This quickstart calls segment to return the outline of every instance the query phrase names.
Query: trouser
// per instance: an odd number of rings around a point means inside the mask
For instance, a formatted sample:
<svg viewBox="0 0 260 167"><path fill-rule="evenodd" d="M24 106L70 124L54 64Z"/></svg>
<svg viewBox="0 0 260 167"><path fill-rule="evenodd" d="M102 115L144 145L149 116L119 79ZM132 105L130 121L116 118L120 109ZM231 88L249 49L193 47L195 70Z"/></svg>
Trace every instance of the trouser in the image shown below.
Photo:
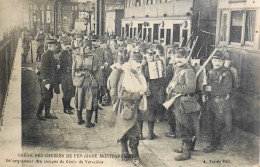
<svg viewBox="0 0 260 167"><path fill-rule="evenodd" d="M39 81L41 92L41 98L38 108L37 114L42 114L42 111L45 106L45 115L46 115L50 114L51 100L53 97L53 88L52 83L49 90L47 90L42 80L41 79L37 80Z"/></svg>
<svg viewBox="0 0 260 167"><path fill-rule="evenodd" d="M231 108L230 99L226 99L222 97L217 98L217 97L213 98L210 98L209 100L210 118L210 144L212 147L216 147L221 144L221 136L224 130L226 131L226 133L230 134L232 129L232 115Z"/></svg>
<svg viewBox="0 0 260 167"><path fill-rule="evenodd" d="M38 107L37 114L37 115L41 115L42 113L43 108L45 107L45 116L50 114L51 100L52 99L41 99L41 100Z"/></svg>
<svg viewBox="0 0 260 167"><path fill-rule="evenodd" d="M41 61L41 56L44 52L44 47L45 46L42 45L38 46L37 51L37 55L36 60Z"/></svg>
<svg viewBox="0 0 260 167"><path fill-rule="evenodd" d="M121 144L122 154L129 154L128 149L127 142L129 139L129 146L133 155L133 158L139 158L138 147L139 143L139 139L138 137L134 138L127 134L124 136L123 136L120 142Z"/></svg>
<svg viewBox="0 0 260 167"><path fill-rule="evenodd" d="M167 110L167 122L169 126L170 130L170 132L171 132L175 133L176 131L176 121L174 112L171 110Z"/></svg>

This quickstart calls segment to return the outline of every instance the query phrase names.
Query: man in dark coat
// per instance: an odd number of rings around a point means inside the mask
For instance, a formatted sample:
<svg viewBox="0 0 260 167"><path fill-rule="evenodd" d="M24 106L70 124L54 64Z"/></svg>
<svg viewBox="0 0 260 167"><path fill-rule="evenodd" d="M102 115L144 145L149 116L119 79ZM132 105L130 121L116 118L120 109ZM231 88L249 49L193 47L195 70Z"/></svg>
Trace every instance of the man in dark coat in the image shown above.
<svg viewBox="0 0 260 167"><path fill-rule="evenodd" d="M57 119L57 117L50 114L51 100L53 97L53 87L55 80L56 62L54 57L54 53L56 50L57 49L56 42L55 40L49 40L48 43L48 50L42 55L42 59L40 73L39 80L41 91L41 99L38 108L37 115L36 115L40 120L44 120L46 119L44 118L52 119ZM45 106L45 118L42 115L42 111Z"/></svg>
<svg viewBox="0 0 260 167"><path fill-rule="evenodd" d="M44 35L42 28L40 31L36 36L36 41L38 42L37 45L37 54L36 61L40 61L39 62L41 61L41 57L44 52L44 47L45 33Z"/></svg>
<svg viewBox="0 0 260 167"><path fill-rule="evenodd" d="M173 150L178 153L183 153L174 159L177 161L181 161L190 159L191 155L192 139L195 134L194 126L193 121L198 118L198 111L192 111L188 110L189 106L184 106L183 102L185 98L188 101L193 98L196 87L196 75L193 69L188 63L187 59L185 57L187 56L187 52L185 48L176 48L176 66L173 78L166 89L166 91L170 98L177 98L173 103L174 107L173 111L179 123L179 128L181 135L183 146L178 149Z"/></svg>
<svg viewBox="0 0 260 167"><path fill-rule="evenodd" d="M207 85L205 90L205 94L202 99L205 101L208 99L208 107L210 111L210 123L211 121L210 128L212 133L210 139L210 146L207 146L203 151L207 153L215 151L217 149L221 149L221 136L225 128L229 126L229 132L231 131L232 123L232 114L231 109L230 94L232 91L232 75L228 68L223 66L224 62L224 56L222 52L218 52L213 56L212 61L213 69L210 69L207 74Z"/></svg>
<svg viewBox="0 0 260 167"><path fill-rule="evenodd" d="M63 49L59 55L60 69L62 80L61 86L62 88L63 94L63 98L62 98L64 113L69 114L73 114L72 110L74 109L70 106L71 98L75 96L75 87L73 86L72 77L71 72L72 74L72 61L73 61L70 49L70 43L66 42L65 42L61 44Z"/></svg>

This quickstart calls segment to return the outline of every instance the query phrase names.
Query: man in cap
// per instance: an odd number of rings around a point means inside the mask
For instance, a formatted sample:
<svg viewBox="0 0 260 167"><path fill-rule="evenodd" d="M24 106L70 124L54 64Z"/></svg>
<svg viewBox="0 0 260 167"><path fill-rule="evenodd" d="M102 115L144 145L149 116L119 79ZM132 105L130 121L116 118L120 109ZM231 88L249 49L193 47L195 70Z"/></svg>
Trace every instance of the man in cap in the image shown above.
<svg viewBox="0 0 260 167"><path fill-rule="evenodd" d="M73 62L72 54L70 50L71 46L70 47L70 43L66 42L61 42L62 50L59 56L60 68L61 76L63 81L61 84L62 89L63 93L63 97L62 99L63 105L63 109L64 113L69 114L73 114L72 110L74 110L75 109L70 106L71 99L75 94L75 88L73 85L71 73L72 73L72 60Z"/></svg>
<svg viewBox="0 0 260 167"><path fill-rule="evenodd" d="M192 140L194 133L193 117L198 118L198 111L194 111L190 109L189 102L187 107L182 105L185 100L189 101L189 99L193 99L194 94L196 87L196 76L195 72L192 67L188 63L187 57L188 53L186 49L181 47L176 49L176 56L175 60L176 62L176 66L174 70L174 75L167 88L166 87L166 91L168 95L168 99L175 97L177 97L173 104L173 106L169 109L172 109L176 117L176 119L179 123L179 130L181 135L183 146L179 148L174 150L174 151L178 153L183 153L175 158L176 161L182 161L187 160L191 158L191 152ZM179 98L177 94L182 94Z"/></svg>
<svg viewBox="0 0 260 167"><path fill-rule="evenodd" d="M222 52L218 51L213 57L211 61L213 66L213 68L208 71L207 76L207 85L205 88L205 94L202 99L204 101L208 100L208 106L210 113L210 126L212 134L210 134L210 146L207 146L203 151L207 153L212 152L218 149L221 149L221 136L226 126L231 127L232 121L231 105L230 98L230 94L232 91L232 76L231 72L227 68L223 66L224 62L224 56Z"/></svg>
<svg viewBox="0 0 260 167"><path fill-rule="evenodd" d="M54 53L57 49L57 44L56 46L57 41L55 40L51 40L51 39L47 41L48 49L42 56L41 66L39 80L41 91L41 99L38 108L37 115L36 115L40 120L44 120L46 119L44 118L52 119L57 119L57 117L50 114L51 100L53 97L53 91L55 80L56 62L54 57ZM45 106L45 118L42 115L42 111Z"/></svg>
<svg viewBox="0 0 260 167"><path fill-rule="evenodd" d="M139 139L139 130L137 122L137 109L142 111L147 109L145 109L146 104L146 100L141 99L146 98L147 84L145 79L141 72L141 65L143 57L139 52L133 51L130 56L129 61L125 63L122 67L122 72L119 78L119 82L113 82L117 85L112 85L111 84L112 88L116 88L115 94L113 94L113 99L117 99L118 103L116 104L123 107L119 107L113 106L117 109L115 111L117 116L116 118L115 133L117 142L121 142L122 156L122 160L126 161L130 159L131 157L128 150L128 145L127 143L129 139L129 146L131 149L133 156L133 164L139 164L139 155L138 151Z"/></svg>
<svg viewBox="0 0 260 167"><path fill-rule="evenodd" d="M99 58L89 49L93 45L87 42L85 47L81 47L80 53L75 55L75 58L73 62L72 69L72 73L73 85L76 86L76 91L75 98L78 117L78 123L79 125L83 123L82 116L82 109L86 109L87 114L86 115L86 125L84 125L88 128L92 128L96 125L91 122L93 112L95 111L96 113L96 117L97 119L98 95L98 88L99 86L103 86L103 81L101 69L101 64Z"/></svg>

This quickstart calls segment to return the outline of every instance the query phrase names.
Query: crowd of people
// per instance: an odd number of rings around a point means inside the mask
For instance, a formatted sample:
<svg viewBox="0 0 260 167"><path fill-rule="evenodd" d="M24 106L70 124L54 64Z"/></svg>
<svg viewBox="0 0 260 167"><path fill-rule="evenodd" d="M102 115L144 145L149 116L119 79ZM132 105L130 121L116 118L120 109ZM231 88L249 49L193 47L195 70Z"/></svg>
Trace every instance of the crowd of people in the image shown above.
<svg viewBox="0 0 260 167"><path fill-rule="evenodd" d="M176 129L178 129L183 145L173 151L181 154L174 159L180 161L190 159L195 146L197 136L200 130L202 107L206 105L210 116L209 126L211 130L210 145L202 151L209 153L221 148L221 135L224 131L231 132L232 124L231 98L232 92L239 84L236 70L232 67L228 56L223 51L217 51L212 55L211 63L206 68L200 64L200 60L191 58L192 49L180 46L177 42L172 46L165 46L163 39L153 44L140 39L129 39L112 35L96 37L82 33L63 33L62 35L46 34L40 31L35 38L38 43L37 56L36 60L41 62L41 66L37 73L41 90L41 98L36 116L39 120L52 119L58 118L50 113L51 101L54 93L60 94L59 84L61 84L63 95L62 99L64 113L73 114L74 109L71 105L71 99L75 96L75 107L79 125L85 124L86 128L93 128L97 122L99 105L113 105L113 110L116 115L115 135L117 142L121 143L122 160L126 161L132 159L134 164L139 164L139 156L138 149L139 141L147 138L142 132L144 121L148 121L148 129L147 140L157 139L153 129L157 120L168 119L169 131L164 136L176 138ZM87 110L85 121L82 117L83 110ZM95 123L91 122L93 113L95 113ZM41 114L45 107L45 116ZM128 146L130 147L132 154L129 153Z"/></svg>

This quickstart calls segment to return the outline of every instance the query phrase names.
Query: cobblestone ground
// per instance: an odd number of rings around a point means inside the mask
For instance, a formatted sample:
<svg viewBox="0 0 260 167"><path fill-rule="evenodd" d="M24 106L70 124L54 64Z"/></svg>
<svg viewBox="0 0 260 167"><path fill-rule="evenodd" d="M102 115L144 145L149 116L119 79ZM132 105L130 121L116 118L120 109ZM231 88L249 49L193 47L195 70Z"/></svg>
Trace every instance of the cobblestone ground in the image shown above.
<svg viewBox="0 0 260 167"><path fill-rule="evenodd" d="M101 157L106 154L113 155L117 155L121 152L120 144L115 142L114 135L115 116L112 110L112 106L105 106L99 113L98 124L93 128L89 129L82 125L78 125L76 113L69 115L63 113L62 109L61 98L62 94L56 95L55 93L52 100L51 113L57 116L58 120L52 120L40 121L36 119L36 112L40 97L40 90L38 82L33 71L40 63L31 63L28 55L27 62L23 64L22 77L22 137L23 151L35 153L43 153L56 154L61 153L74 154L78 153L86 156L88 155L99 154L96 156ZM167 130L167 123L164 121L156 123L155 128L155 134L159 137L154 140L144 140L140 141L139 150L141 161L141 166L154 167L152 166L163 167L186 167L203 166L208 167L223 166L227 167L236 166L247 167L258 166L259 150L258 144L260 138L251 134L236 128L235 127L230 138L226 140L224 149L208 154L202 152L201 149L207 145L207 140L202 133L190 160L181 162L173 161L178 154L173 152L172 149L181 145L180 138L173 139L165 137L164 134ZM85 166L118 166L123 167L134 166L128 161L123 163L119 157L107 158L108 157L99 158L86 158L82 157L75 160L88 160L93 162ZM73 159L67 158L66 165L71 166L76 165ZM147 124L145 121L144 126L144 137L147 137ZM40 160L38 166L46 166L46 163L41 165ZM82 115L85 119L85 110ZM54 160L51 158L47 158L49 161ZM34 59L36 55L34 50ZM61 167L61 164L56 165ZM36 47L34 42L34 49ZM28 165L23 165L27 167Z"/></svg>

